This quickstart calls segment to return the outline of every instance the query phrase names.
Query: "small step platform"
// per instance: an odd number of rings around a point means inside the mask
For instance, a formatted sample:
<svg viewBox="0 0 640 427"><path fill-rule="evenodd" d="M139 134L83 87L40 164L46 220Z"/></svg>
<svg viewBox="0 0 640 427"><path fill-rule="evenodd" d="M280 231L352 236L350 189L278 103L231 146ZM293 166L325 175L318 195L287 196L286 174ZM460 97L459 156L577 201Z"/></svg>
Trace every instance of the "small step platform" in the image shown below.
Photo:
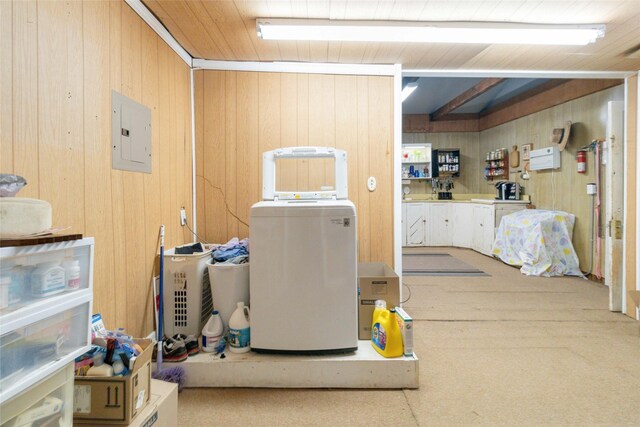
<svg viewBox="0 0 640 427"><path fill-rule="evenodd" d="M377 389L415 389L419 387L418 356L388 359L381 356L372 348L370 341L360 340L356 352L338 355L326 355L314 356L262 354L252 352L237 354L227 351L224 358L203 352L175 365L184 368L186 375L186 387L236 387L259 388L354 388ZM167 368L175 364L165 362L162 367Z"/></svg>

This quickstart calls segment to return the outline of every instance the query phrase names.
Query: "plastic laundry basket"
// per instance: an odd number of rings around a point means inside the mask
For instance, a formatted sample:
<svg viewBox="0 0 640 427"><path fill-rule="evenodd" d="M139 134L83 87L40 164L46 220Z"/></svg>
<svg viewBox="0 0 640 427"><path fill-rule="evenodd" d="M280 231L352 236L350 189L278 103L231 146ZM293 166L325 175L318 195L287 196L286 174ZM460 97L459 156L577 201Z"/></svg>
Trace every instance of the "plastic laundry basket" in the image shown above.
<svg viewBox="0 0 640 427"><path fill-rule="evenodd" d="M165 251L164 266L164 327L165 335L169 337L179 333L187 335L200 335L203 326L208 319L213 308L211 297L209 274L207 268L207 263L211 258L211 251L200 252L188 255L175 255L175 248Z"/></svg>
<svg viewBox="0 0 640 427"><path fill-rule="evenodd" d="M208 263L209 275L211 279L211 292L214 308L218 310L225 326L228 327L229 320L237 306L237 302L243 301L245 305L249 305L249 263L239 264L215 263L217 264Z"/></svg>

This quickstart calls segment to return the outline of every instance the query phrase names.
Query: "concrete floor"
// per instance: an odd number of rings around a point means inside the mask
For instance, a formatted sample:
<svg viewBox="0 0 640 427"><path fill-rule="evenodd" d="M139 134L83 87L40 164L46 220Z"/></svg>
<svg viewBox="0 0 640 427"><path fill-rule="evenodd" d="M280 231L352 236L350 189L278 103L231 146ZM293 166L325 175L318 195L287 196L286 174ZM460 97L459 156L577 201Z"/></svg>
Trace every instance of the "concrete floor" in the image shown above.
<svg viewBox="0 0 640 427"><path fill-rule="evenodd" d="M564 425L640 425L640 324L623 315L608 312L608 290L603 286L577 278L539 278L522 276L518 270L470 250L439 248L434 252L447 252L487 273L489 277L404 277L412 296L405 306L415 320L415 350L420 360L420 390L283 390L261 389L186 389L179 395L179 418L183 426L236 425L266 426L301 425L423 426L498 425L520 426Z"/></svg>

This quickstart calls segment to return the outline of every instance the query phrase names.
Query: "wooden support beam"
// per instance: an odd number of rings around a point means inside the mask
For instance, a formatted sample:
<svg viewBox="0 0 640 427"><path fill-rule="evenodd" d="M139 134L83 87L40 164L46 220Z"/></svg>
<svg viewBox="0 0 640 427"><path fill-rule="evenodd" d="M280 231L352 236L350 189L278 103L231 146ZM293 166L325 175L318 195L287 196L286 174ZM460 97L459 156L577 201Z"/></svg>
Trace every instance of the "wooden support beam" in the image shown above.
<svg viewBox="0 0 640 427"><path fill-rule="evenodd" d="M435 122L431 120L428 114L405 114L403 117L403 133L428 133L461 132L479 132L478 123L479 123L478 119L454 120L442 120Z"/></svg>
<svg viewBox="0 0 640 427"><path fill-rule="evenodd" d="M623 79L573 79L545 91L523 99L516 103L508 106L510 108L502 108L494 112L487 115L483 115L479 120L479 130L482 131L514 120L561 104L597 92L625 83Z"/></svg>
<svg viewBox="0 0 640 427"><path fill-rule="evenodd" d="M480 112L480 117L486 116L507 108L526 100L539 94L545 92L570 81L570 79L553 79L534 87L520 94L506 100L487 109Z"/></svg>
<svg viewBox="0 0 640 427"><path fill-rule="evenodd" d="M445 116L454 111L463 105L479 96L504 81L504 78L489 78L483 80L450 101L431 114L431 120L434 121L440 120Z"/></svg>
<svg viewBox="0 0 640 427"><path fill-rule="evenodd" d="M479 113L458 113L456 114L448 114L444 116L443 116L437 121L451 121L472 120L477 120L481 117Z"/></svg>

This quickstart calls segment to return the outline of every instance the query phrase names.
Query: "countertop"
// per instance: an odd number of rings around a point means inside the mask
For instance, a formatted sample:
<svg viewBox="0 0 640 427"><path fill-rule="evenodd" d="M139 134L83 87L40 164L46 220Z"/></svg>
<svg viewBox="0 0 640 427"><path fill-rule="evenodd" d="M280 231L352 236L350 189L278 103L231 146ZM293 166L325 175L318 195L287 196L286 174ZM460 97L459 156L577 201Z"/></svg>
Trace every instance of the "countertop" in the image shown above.
<svg viewBox="0 0 640 427"><path fill-rule="evenodd" d="M528 200L507 200L485 199L471 199L471 202L485 204L528 204L531 202Z"/></svg>
<svg viewBox="0 0 640 427"><path fill-rule="evenodd" d="M444 200L419 198L415 199L411 198L409 199L403 199L402 202L405 203L463 203L486 204L494 205L497 204L520 204L525 205L531 202L528 200L498 200L491 198L480 198Z"/></svg>

